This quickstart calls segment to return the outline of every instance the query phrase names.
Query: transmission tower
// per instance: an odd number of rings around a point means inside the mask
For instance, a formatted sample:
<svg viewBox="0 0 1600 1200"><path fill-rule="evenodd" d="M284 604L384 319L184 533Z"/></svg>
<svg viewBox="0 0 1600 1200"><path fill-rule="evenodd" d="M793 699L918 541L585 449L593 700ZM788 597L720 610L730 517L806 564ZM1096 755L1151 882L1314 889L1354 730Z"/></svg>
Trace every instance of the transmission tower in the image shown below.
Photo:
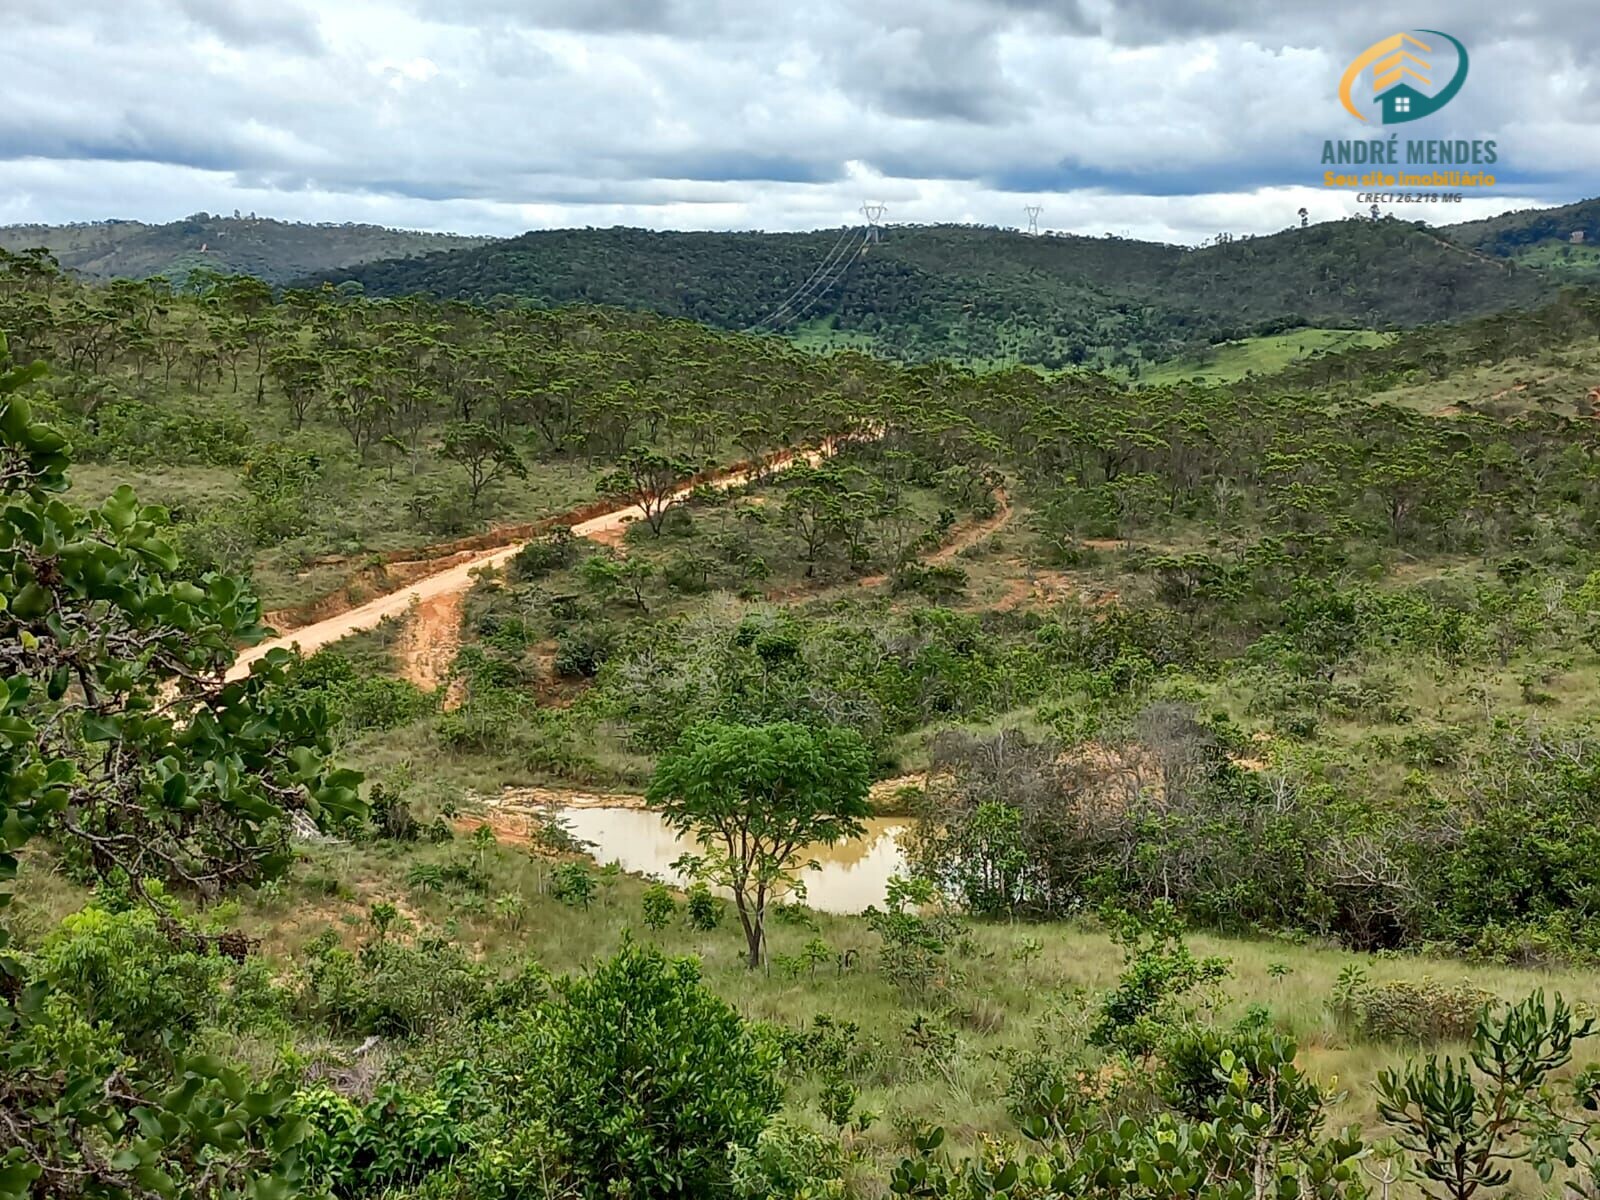
<svg viewBox="0 0 1600 1200"><path fill-rule="evenodd" d="M867 242L875 244L879 239L879 224L886 212L886 207L883 203L869 202L863 204L859 210L868 223L868 231Z"/></svg>
<svg viewBox="0 0 1600 1200"><path fill-rule="evenodd" d="M1026 205L1025 210L1029 220L1029 226L1028 231L1030 235L1037 235L1039 231L1038 226L1038 220L1039 216L1042 211L1042 206L1038 205Z"/></svg>

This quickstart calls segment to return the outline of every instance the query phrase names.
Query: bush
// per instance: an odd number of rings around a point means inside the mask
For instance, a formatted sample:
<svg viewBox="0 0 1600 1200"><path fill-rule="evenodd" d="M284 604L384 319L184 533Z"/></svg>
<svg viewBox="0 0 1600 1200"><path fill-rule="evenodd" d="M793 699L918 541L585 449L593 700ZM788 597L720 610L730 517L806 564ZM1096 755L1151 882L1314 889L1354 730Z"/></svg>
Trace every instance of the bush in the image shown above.
<svg viewBox="0 0 1600 1200"><path fill-rule="evenodd" d="M188 933L174 922L169 933L147 907L114 912L97 907L88 907L65 918L43 942L33 964L36 977L48 983L55 993L70 999L86 1020L112 1029L130 1053L140 1057L166 1057L180 1052L198 1029L215 1016L221 995L221 983L231 964L219 955L199 953L184 945Z"/></svg>
<svg viewBox="0 0 1600 1200"><path fill-rule="evenodd" d="M1416 1043L1463 1040L1470 1037L1486 1007L1498 1003L1493 994L1465 983L1446 985L1426 978L1418 982L1394 981L1370 986L1355 997L1355 1011L1358 1030L1362 1036L1375 1040L1392 1040Z"/></svg>
<svg viewBox="0 0 1600 1200"><path fill-rule="evenodd" d="M303 967L297 1002L301 1013L341 1034L413 1037L426 1034L480 1000L486 989L484 971L457 946L435 937L411 943L384 936L369 942L353 953L341 947L330 930L313 941Z"/></svg>
<svg viewBox="0 0 1600 1200"><path fill-rule="evenodd" d="M957 597L965 591L968 583L968 574L962 567L946 563L927 565L913 561L900 564L894 570L891 577L891 591L896 594L913 593L935 601Z"/></svg>
<svg viewBox="0 0 1600 1200"><path fill-rule="evenodd" d="M388 730L405 725L434 710L435 699L408 681L363 672L348 656L331 649L322 649L291 668L288 684L292 692L308 700L319 699L326 705L331 720L346 734Z"/></svg>
<svg viewBox="0 0 1600 1200"><path fill-rule="evenodd" d="M709 932L714 930L720 925L723 913L723 906L712 894L706 884L700 883L692 886L686 895L686 918L690 928L700 932Z"/></svg>
<svg viewBox="0 0 1600 1200"><path fill-rule="evenodd" d="M587 864L579 862L566 862L555 869L551 885L551 894L562 903L572 907L587 908L593 899L596 887L592 871Z"/></svg>
<svg viewBox="0 0 1600 1200"><path fill-rule="evenodd" d="M375 783L371 789L367 800L369 825L374 837L405 842L415 842L421 839L423 830L402 794L380 783Z"/></svg>
<svg viewBox="0 0 1600 1200"><path fill-rule="evenodd" d="M653 930L664 929L676 911L676 903L670 890L658 882L647 888L642 897L643 918L647 927Z"/></svg>
<svg viewBox="0 0 1600 1200"><path fill-rule="evenodd" d="M594 678L605 661L609 650L610 638L601 630L590 627L581 627L562 632L558 637L552 668L557 677L567 679Z"/></svg>
<svg viewBox="0 0 1600 1200"><path fill-rule="evenodd" d="M779 1118L761 1132L753 1149L734 1147L731 1174L733 1195L740 1200L833 1200L849 1195L844 1177L848 1159L836 1138L827 1137L793 1121Z"/></svg>
<svg viewBox="0 0 1600 1200"><path fill-rule="evenodd" d="M691 959L669 959L654 950L630 945L589 975L564 979L557 985L561 1000L540 1015L538 1068L524 1076L537 1091L538 1109L589 1196L626 1194L633 1200L723 1195L731 1189L730 1149L751 1148L782 1100L775 1050L700 981L698 965Z"/></svg>
<svg viewBox="0 0 1600 1200"><path fill-rule="evenodd" d="M569 565L573 561L575 537L570 527L560 526L543 536L530 541L508 562L508 570L513 579L522 582L536 580L553 571Z"/></svg>
<svg viewBox="0 0 1600 1200"><path fill-rule="evenodd" d="M463 1149L461 1114L438 1093L418 1094L385 1084L367 1104L359 1106L325 1085L316 1085L295 1096L294 1110L306 1119L307 1135L301 1149L310 1182L341 1197L376 1195L421 1180L456 1157Z"/></svg>
<svg viewBox="0 0 1600 1200"><path fill-rule="evenodd" d="M1120 914L1111 938L1124 950L1124 968L1117 985L1105 998L1089 1039L1096 1044L1114 1047L1130 1055L1147 1055L1155 1051L1172 1029L1189 1021L1193 1015L1184 998L1217 984L1230 973L1227 961L1216 957L1197 959L1184 942L1182 924L1170 905L1159 901L1145 914Z"/></svg>

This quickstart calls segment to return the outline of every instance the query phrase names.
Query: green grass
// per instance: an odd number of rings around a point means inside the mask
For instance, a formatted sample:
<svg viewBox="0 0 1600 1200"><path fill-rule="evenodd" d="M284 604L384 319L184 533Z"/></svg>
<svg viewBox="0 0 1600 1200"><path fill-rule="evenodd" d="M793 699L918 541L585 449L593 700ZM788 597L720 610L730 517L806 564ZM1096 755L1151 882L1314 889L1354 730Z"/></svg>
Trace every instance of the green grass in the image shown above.
<svg viewBox="0 0 1600 1200"><path fill-rule="evenodd" d="M794 979L777 969L750 973L742 964L742 942L735 921L710 934L691 932L678 920L660 933L647 932L640 919L641 880L603 873L597 900L589 910L566 908L548 895L552 863L509 845L496 846L485 855L491 881L486 912L450 894L412 890L403 881L411 863L479 853L460 839L442 848L327 846L304 849L286 886L245 899L236 922L284 972L322 930L332 929L350 946L363 939L366 908L378 900L392 901L419 930L449 931L476 955L506 970L530 956L556 972L579 970L633 936L700 959L709 984L748 1018L799 1027L823 1012L860 1023L864 1038L878 1046L863 1087L863 1103L884 1117L864 1139L873 1157L888 1163L906 1152L905 1133L927 1122L945 1124L957 1145L972 1146L981 1135L1014 1133L1005 1105L1006 1057L1042 1045L1063 1048L1080 1036L1099 994L1114 984L1121 967L1120 952L1097 927L1072 923L973 923L965 950L954 955L961 979L948 993L920 996L901 993L878 970L878 940L862 918L811 914L815 929L774 921L770 941L774 960L820 935L836 953L855 951L850 969L828 965ZM1192 935L1195 952L1226 957L1233 969L1215 1019L1230 1023L1254 1004L1269 1007L1278 1026L1298 1040L1302 1065L1346 1094L1334 1107L1333 1123L1353 1121L1378 1129L1373 1083L1379 1069L1406 1056L1404 1047L1355 1039L1335 1020L1327 1005L1341 968L1359 962L1374 982L1430 977L1442 983L1468 982L1509 1000L1540 987L1589 1004L1600 1004L1600 977L1593 972L1470 965L1418 957L1366 956L1311 944ZM82 891L51 871L42 855L27 856L17 905L6 921L25 945L84 900ZM956 1032L955 1053L947 1063L932 1063L906 1042L907 1027L920 1015ZM493 898L509 893L523 896L526 914L514 925L491 916ZM791 1092L789 1108L804 1111L813 1098L809 1082ZM1029 938L1042 945L1035 957L1018 954Z"/></svg>
<svg viewBox="0 0 1600 1200"><path fill-rule="evenodd" d="M803 349L814 352L830 353L845 350L856 350L874 353L878 348L878 342L869 334L837 329L837 316L830 316L809 319L796 325L789 334L792 340Z"/></svg>
<svg viewBox="0 0 1600 1200"><path fill-rule="evenodd" d="M1600 283L1600 246L1588 242L1576 244L1560 241L1546 241L1527 248L1511 257L1519 264L1539 270L1563 283Z"/></svg>
<svg viewBox="0 0 1600 1200"><path fill-rule="evenodd" d="M1597 407L1590 395L1600 382L1600 339L1589 338L1574 341L1565 347L1454 372L1444 379L1422 379L1401 383L1371 396L1372 403L1390 403L1424 412L1447 415L1455 411L1476 411L1500 418L1531 412L1543 412L1568 418L1580 412L1590 416Z"/></svg>
<svg viewBox="0 0 1600 1200"><path fill-rule="evenodd" d="M1304 328L1280 334L1251 338L1219 344L1197 357L1172 360L1145 366L1137 381L1145 386L1191 382L1221 383L1256 375L1270 374L1315 355L1386 343L1393 340L1393 335L1367 330Z"/></svg>

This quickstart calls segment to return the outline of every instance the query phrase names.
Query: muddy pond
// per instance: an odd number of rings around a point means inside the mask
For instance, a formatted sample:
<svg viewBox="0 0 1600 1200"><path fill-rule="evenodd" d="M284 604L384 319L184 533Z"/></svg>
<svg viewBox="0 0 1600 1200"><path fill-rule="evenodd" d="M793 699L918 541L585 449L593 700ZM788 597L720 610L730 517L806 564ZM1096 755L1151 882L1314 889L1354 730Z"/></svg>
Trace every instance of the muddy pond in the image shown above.
<svg viewBox="0 0 1600 1200"><path fill-rule="evenodd" d="M875 818L866 820L864 836L834 846L810 846L804 856L817 862L817 868L803 872L807 905L819 911L846 914L859 913L873 904L883 906L888 878L903 871L905 861L896 838L906 827L905 819ZM679 840L658 813L636 808L575 807L558 810L563 823L577 837L593 845L590 852L599 863L618 862L629 871L658 877L678 887L684 883L670 864L685 853L699 849L693 842Z"/></svg>

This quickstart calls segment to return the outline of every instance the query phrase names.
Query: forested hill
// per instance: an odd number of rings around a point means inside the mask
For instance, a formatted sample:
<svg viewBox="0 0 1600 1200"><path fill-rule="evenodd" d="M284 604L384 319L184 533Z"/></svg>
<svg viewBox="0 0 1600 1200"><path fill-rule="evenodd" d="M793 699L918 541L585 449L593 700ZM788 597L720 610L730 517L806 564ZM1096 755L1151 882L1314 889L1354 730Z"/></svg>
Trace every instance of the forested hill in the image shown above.
<svg viewBox="0 0 1600 1200"><path fill-rule="evenodd" d="M142 278L158 275L181 276L200 266L223 274L250 274L274 283L371 261L481 245L489 239L393 229L363 224L307 224L252 217L225 217L199 213L185 219L159 225L117 220L56 226L38 225L0 226L0 248L16 252L42 247L50 250L64 268L89 279Z"/></svg>
<svg viewBox="0 0 1600 1200"><path fill-rule="evenodd" d="M913 359L951 357L975 363L1021 361L1056 367L1078 362L1110 367L1168 358L1209 342L1301 325L1407 327L1525 305L1550 294L1539 275L1468 252L1431 232L1404 222L1349 220L1195 249L1108 237L1042 236L971 226L896 226L856 254L838 282L809 307L796 305L776 328L840 344L864 344ZM839 230L804 233L663 233L617 228L536 232L470 249L323 273L326 280L360 282L371 295L425 294L479 300L512 295L545 305L581 302L651 310L727 328L755 327L805 284L839 242Z"/></svg>
<svg viewBox="0 0 1600 1200"><path fill-rule="evenodd" d="M1559 279L1583 282L1600 282L1600 199L1592 199L1561 207L1523 210L1484 220L1449 226L1442 231L1458 244L1488 254L1505 257L1543 271Z"/></svg>

